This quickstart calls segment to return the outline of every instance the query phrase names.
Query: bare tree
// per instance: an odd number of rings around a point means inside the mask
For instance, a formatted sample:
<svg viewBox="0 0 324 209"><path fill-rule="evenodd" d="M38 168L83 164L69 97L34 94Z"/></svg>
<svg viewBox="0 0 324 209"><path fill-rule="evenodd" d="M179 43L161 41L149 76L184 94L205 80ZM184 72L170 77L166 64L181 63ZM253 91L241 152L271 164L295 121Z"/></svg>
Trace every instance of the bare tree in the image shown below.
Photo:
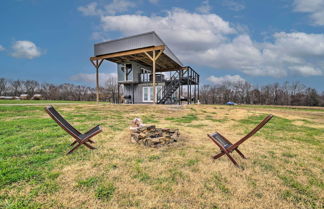
<svg viewBox="0 0 324 209"><path fill-rule="evenodd" d="M7 85L8 83L6 79L4 78L0 78L0 95L4 95L7 89Z"/></svg>
<svg viewBox="0 0 324 209"><path fill-rule="evenodd" d="M38 88L39 88L39 83L36 81L32 80L28 80L24 82L24 85L26 92L29 96L33 96Z"/></svg>
<svg viewBox="0 0 324 209"><path fill-rule="evenodd" d="M118 83L116 78L114 77L109 77L105 83L105 90L107 98L109 102L117 103L118 97Z"/></svg>
<svg viewBox="0 0 324 209"><path fill-rule="evenodd" d="M10 81L10 82L12 89L12 94L15 96L19 96L22 92L23 94L23 82L19 80L12 80L14 81Z"/></svg>

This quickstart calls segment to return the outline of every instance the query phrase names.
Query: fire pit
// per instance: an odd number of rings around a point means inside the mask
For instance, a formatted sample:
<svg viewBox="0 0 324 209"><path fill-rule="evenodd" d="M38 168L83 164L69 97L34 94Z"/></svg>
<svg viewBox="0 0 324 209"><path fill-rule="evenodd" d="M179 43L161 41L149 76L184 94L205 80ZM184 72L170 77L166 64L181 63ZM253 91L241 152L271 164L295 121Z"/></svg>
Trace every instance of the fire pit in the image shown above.
<svg viewBox="0 0 324 209"><path fill-rule="evenodd" d="M154 124L149 126L143 126L132 130L131 137L131 142L136 143L151 147L159 147L176 142L180 139L179 138L180 134L178 129L158 128L156 128Z"/></svg>

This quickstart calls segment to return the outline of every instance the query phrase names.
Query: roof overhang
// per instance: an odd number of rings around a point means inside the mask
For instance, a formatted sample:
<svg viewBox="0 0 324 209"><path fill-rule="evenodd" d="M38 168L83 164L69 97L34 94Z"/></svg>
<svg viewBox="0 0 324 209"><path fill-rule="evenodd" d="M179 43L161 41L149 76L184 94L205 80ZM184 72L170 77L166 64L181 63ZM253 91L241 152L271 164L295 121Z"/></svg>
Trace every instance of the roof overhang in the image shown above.
<svg viewBox="0 0 324 209"><path fill-rule="evenodd" d="M132 61L137 62L146 66L153 66L153 52L157 55L154 60L155 60L156 71L159 72L175 70L181 69L183 66L181 62L156 33L153 31L151 32L143 33L118 39L97 43L94 46L94 57L90 58L93 63L96 62L100 63L104 60L108 60L116 63L123 64Z"/></svg>
<svg viewBox="0 0 324 209"><path fill-rule="evenodd" d="M93 61L100 60L108 60L112 62L120 64L125 63L132 61L137 62L145 66L149 66L152 67L153 63L149 56L148 55L152 56L153 55L153 51L155 51L160 54L159 58L156 61L156 71L158 72L162 72L175 70L179 70L183 68L182 66L167 55L164 51L167 47L165 45L162 45L158 46L154 46L124 51L93 57L89 59Z"/></svg>

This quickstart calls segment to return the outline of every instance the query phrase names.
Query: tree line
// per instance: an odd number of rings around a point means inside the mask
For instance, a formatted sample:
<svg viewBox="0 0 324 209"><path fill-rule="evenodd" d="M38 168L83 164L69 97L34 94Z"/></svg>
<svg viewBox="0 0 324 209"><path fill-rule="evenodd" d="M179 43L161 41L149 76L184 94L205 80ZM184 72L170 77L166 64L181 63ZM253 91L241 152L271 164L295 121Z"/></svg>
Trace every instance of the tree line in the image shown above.
<svg viewBox="0 0 324 209"><path fill-rule="evenodd" d="M200 92L199 99L201 104L224 104L230 101L240 104L280 105L317 106L324 106L324 92L319 93L313 88L308 87L299 82L285 82L281 84L277 83L260 86L254 86L245 81L246 82L235 82L237 83L228 82L221 85L204 85L200 87ZM34 80L11 80L3 78L0 78L0 96L19 96L22 94L27 94L31 97L36 94L42 94L42 99L49 100L59 100L82 101L96 101L96 89L92 87L81 85L77 85L68 83L60 84L41 83ZM118 87L116 78L109 78L100 89L100 100L115 103L123 100L118 94ZM120 95L122 95L122 88L120 88Z"/></svg>
<svg viewBox="0 0 324 209"><path fill-rule="evenodd" d="M304 106L324 106L324 92L320 93L317 92L316 89L308 87L303 84L299 82L285 82L281 84L277 83L270 84L258 87L259 86L254 86L249 83L245 81L246 82L238 82L234 83L228 82L221 85L203 85L200 89L200 102L204 104L224 104L230 101L240 104L248 104L271 105L281 105Z"/></svg>
<svg viewBox="0 0 324 209"><path fill-rule="evenodd" d="M18 97L22 94L27 94L31 97L36 94L41 94L42 99L49 100L57 100L80 101L96 101L96 88L91 87L82 85L78 85L67 83L57 85L49 83L41 83L37 81L33 80L11 80L3 78L0 78L0 96L18 96ZM116 103L118 98L117 89L117 82L115 78L109 78L100 89L101 94L100 95L102 101L112 102Z"/></svg>

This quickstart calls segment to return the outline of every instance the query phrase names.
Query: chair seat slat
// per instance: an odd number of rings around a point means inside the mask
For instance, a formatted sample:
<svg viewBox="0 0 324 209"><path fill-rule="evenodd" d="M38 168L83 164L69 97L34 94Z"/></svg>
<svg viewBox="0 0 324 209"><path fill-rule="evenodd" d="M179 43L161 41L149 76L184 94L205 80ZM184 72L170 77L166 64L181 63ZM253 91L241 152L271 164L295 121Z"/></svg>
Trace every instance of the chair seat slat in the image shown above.
<svg viewBox="0 0 324 209"><path fill-rule="evenodd" d="M221 135L217 132L210 135L216 140L225 148L227 148L231 146L233 144L231 143Z"/></svg>

